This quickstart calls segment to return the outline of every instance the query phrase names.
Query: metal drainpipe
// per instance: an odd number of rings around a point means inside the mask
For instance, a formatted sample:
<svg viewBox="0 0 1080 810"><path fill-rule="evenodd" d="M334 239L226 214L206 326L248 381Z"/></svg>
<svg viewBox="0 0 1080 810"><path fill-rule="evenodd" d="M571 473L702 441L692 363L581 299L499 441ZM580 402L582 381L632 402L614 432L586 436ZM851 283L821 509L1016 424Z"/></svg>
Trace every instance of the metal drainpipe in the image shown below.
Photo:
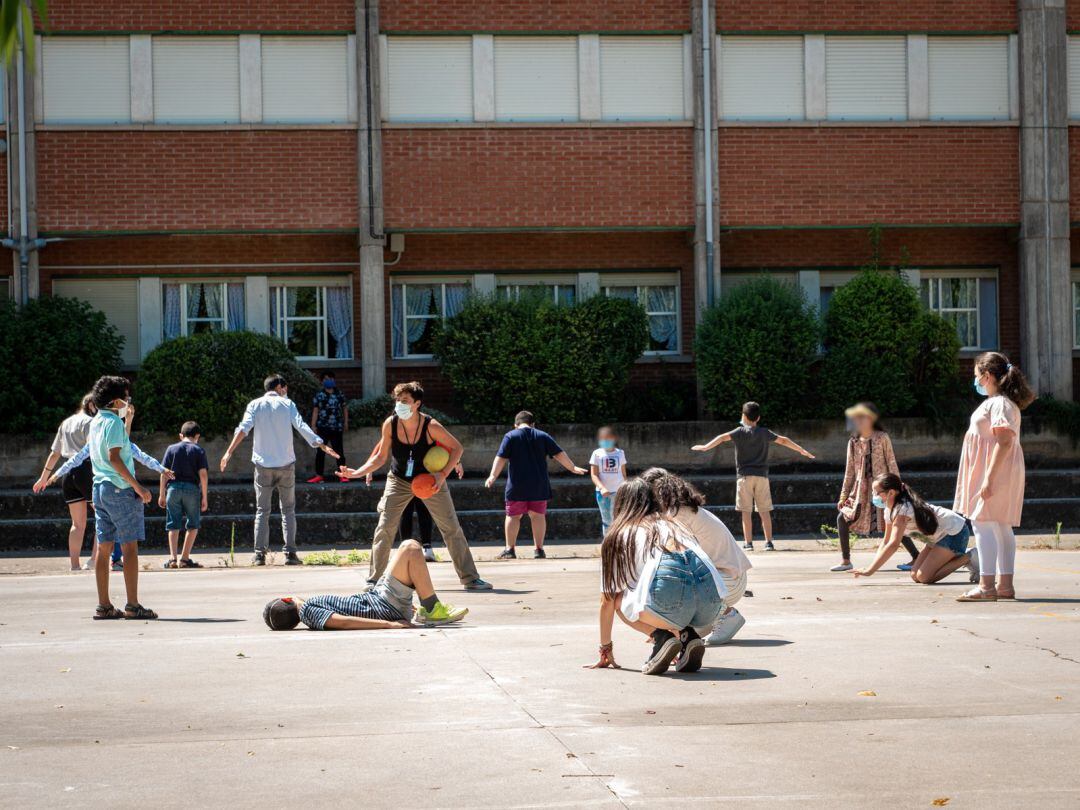
<svg viewBox="0 0 1080 810"><path fill-rule="evenodd" d="M716 28L711 22L709 0L702 0L702 27L704 139L703 158L705 178L706 240L706 306L712 306L715 300L714 265L713 202L712 151L711 137L712 133L712 49L711 44L714 34L710 29Z"/></svg>
<svg viewBox="0 0 1080 810"><path fill-rule="evenodd" d="M18 44L16 66L17 90L17 108L19 147L19 193L20 229L18 243L20 283L20 305L25 306L29 299L28 281L29 273L30 248L28 234L28 220L26 194L27 189L26 166L26 134L24 68L25 54L22 25L17 26Z"/></svg>
<svg viewBox="0 0 1080 810"><path fill-rule="evenodd" d="M365 66L365 106L367 114L366 127L366 136L368 144L367 164L367 184L369 211L374 212L375 204L375 196L373 183L374 169L373 144L373 117L371 54L370 21L370 0L364 0L364 32ZM369 215L368 232L373 239L385 239L385 233L377 232L374 226L375 218L373 213Z"/></svg>

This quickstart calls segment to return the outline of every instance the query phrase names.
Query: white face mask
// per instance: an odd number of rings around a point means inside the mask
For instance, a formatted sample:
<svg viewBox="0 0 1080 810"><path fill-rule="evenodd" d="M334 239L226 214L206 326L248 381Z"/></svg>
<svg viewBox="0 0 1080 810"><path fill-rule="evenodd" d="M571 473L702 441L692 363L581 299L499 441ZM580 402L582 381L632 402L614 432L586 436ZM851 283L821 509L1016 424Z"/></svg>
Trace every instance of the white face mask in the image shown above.
<svg viewBox="0 0 1080 810"><path fill-rule="evenodd" d="M117 410L117 414L121 420L125 420L128 412L128 407L126 402L124 405Z"/></svg>
<svg viewBox="0 0 1080 810"><path fill-rule="evenodd" d="M403 420L409 419L413 414L413 410L411 405L399 401L396 402L394 407L396 416Z"/></svg>

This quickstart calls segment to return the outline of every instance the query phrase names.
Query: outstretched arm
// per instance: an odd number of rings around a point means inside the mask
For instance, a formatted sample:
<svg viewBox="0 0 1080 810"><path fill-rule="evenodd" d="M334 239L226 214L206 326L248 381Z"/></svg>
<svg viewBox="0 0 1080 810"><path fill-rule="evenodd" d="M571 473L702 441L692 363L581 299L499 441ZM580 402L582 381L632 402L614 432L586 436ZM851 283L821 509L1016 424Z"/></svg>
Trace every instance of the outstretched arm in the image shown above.
<svg viewBox="0 0 1080 810"><path fill-rule="evenodd" d="M730 433L721 434L713 438L712 440L705 444L692 446L691 449L700 452L705 452L713 449L719 445L726 442L731 441L731 434Z"/></svg>
<svg viewBox="0 0 1080 810"><path fill-rule="evenodd" d="M816 457L787 437L778 435L775 440L775 443L794 451L807 458L812 459Z"/></svg>
<svg viewBox="0 0 1080 810"><path fill-rule="evenodd" d="M485 487L491 488L502 473L506 466L507 461L504 457L496 456L493 461L491 472L485 482Z"/></svg>
<svg viewBox="0 0 1080 810"><path fill-rule="evenodd" d="M552 458L570 473L577 475L583 475L590 472L583 468L576 466L565 451L561 451Z"/></svg>
<svg viewBox="0 0 1080 810"><path fill-rule="evenodd" d="M77 453L57 469L54 470L44 486L53 484L69 472L82 464L90 455L90 448L88 443ZM34 484L34 492L40 492L44 487L38 488L38 484Z"/></svg>
<svg viewBox="0 0 1080 810"><path fill-rule="evenodd" d="M853 576L871 576L880 569L882 565L889 560L900 546L908 520L907 516L898 516L891 524L887 524L885 534L873 562L869 567L853 571Z"/></svg>
<svg viewBox="0 0 1080 810"><path fill-rule="evenodd" d="M368 460L358 468L350 468L346 466L339 467L339 476L345 478L363 478L377 471L386 464L389 459L392 440L390 433L391 419L387 418L384 422L381 429L381 437Z"/></svg>

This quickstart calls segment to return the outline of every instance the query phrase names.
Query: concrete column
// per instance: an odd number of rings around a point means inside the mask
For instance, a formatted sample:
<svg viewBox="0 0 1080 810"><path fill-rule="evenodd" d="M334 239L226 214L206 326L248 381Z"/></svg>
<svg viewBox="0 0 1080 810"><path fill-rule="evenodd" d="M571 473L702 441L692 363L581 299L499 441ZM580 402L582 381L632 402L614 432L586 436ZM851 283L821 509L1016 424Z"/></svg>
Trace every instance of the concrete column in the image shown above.
<svg viewBox="0 0 1080 810"><path fill-rule="evenodd" d="M138 294L139 352L140 359L145 358L147 354L160 344L162 336L162 311L163 307L161 278L157 277L144 277L138 279Z"/></svg>
<svg viewBox="0 0 1080 810"><path fill-rule="evenodd" d="M364 4L356 3L358 171L359 204L358 208L360 276L360 307L354 310L354 323L358 322L363 395L367 397L385 393L387 348L386 325L386 289L383 253L385 242L383 206L381 122L381 83L378 0L370 0L365 14Z"/></svg>
<svg viewBox="0 0 1080 810"><path fill-rule="evenodd" d="M39 124L44 121L44 96L43 77L44 73L43 64L43 38L39 35L35 35L34 70L34 113L33 120Z"/></svg>
<svg viewBox="0 0 1080 810"><path fill-rule="evenodd" d="M1019 246L1019 264L1021 291L1021 367L1039 394L1050 394L1061 399L1072 399L1072 319L1070 285L1069 164L1067 93L1067 43L1064 0L1019 0L1019 66L1021 171L1021 220Z"/></svg>
<svg viewBox="0 0 1080 810"><path fill-rule="evenodd" d="M23 103L25 127L25 150L20 147L18 108L19 81L16 61L20 56L16 53L4 71L7 138L7 161L9 198L10 232L13 238L34 240L38 238L37 215L35 136L36 85L34 64L27 60L23 70ZM18 302L39 297L40 290L38 250L29 250L25 282L22 275L19 250L12 250L13 297ZM25 152L25 200L20 189L20 159ZM25 235L21 229L21 212L24 208L26 212L27 225Z"/></svg>
<svg viewBox="0 0 1080 810"><path fill-rule="evenodd" d="M825 36L820 34L811 34L804 37L804 94L805 114L806 120L823 120L827 118L826 68Z"/></svg>
<svg viewBox="0 0 1080 810"><path fill-rule="evenodd" d="M907 72L908 94L908 120L927 120L929 116L929 76L928 53L928 36L924 34L912 34L907 37Z"/></svg>
<svg viewBox="0 0 1080 810"><path fill-rule="evenodd" d="M494 39L492 35L485 34L472 36L472 52L474 119L478 122L495 121Z"/></svg>
<svg viewBox="0 0 1080 810"><path fill-rule="evenodd" d="M578 38L579 118L583 121L593 121L602 119L602 111L600 65L600 39L598 34L582 34Z"/></svg>
<svg viewBox="0 0 1080 810"><path fill-rule="evenodd" d="M132 123L149 123L154 121L152 42L151 35L132 35L129 39L129 60L131 104L130 113Z"/></svg>
<svg viewBox="0 0 1080 810"><path fill-rule="evenodd" d="M261 123L263 116L262 79L261 38L259 34L241 34L238 41L239 64L240 117L241 123Z"/></svg>
<svg viewBox="0 0 1080 810"><path fill-rule="evenodd" d="M711 115L707 122L704 110L704 82L706 70L710 72L710 80L716 77L715 62L710 59L707 65L702 40L702 32L707 31L710 38L710 51L715 54L715 22L711 2L707 19L703 15L703 4L701 0L694 0L692 14L693 81L694 93L694 160L695 226L693 235L695 311L698 320L708 304L709 289L713 291L714 299L720 295L720 257L715 245L719 230L718 168L717 109L716 81L710 81ZM707 190L705 162L704 158L706 138L710 139L712 158L712 197L714 250L712 279L708 274L708 253L706 219L706 200Z"/></svg>

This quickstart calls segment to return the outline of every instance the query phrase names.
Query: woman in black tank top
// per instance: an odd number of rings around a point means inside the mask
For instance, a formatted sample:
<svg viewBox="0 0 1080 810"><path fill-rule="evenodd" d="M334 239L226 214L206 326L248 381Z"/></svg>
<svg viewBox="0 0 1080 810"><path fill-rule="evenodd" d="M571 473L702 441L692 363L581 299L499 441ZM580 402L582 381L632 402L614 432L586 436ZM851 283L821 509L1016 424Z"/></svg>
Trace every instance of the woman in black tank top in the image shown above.
<svg viewBox="0 0 1080 810"><path fill-rule="evenodd" d="M410 429L409 425L402 423L398 416L394 415L391 419L391 464L390 471L394 476L410 481L417 475L423 472L422 461L427 452L435 443L429 436L428 429L431 417L423 414L417 414L420 422Z"/></svg>

